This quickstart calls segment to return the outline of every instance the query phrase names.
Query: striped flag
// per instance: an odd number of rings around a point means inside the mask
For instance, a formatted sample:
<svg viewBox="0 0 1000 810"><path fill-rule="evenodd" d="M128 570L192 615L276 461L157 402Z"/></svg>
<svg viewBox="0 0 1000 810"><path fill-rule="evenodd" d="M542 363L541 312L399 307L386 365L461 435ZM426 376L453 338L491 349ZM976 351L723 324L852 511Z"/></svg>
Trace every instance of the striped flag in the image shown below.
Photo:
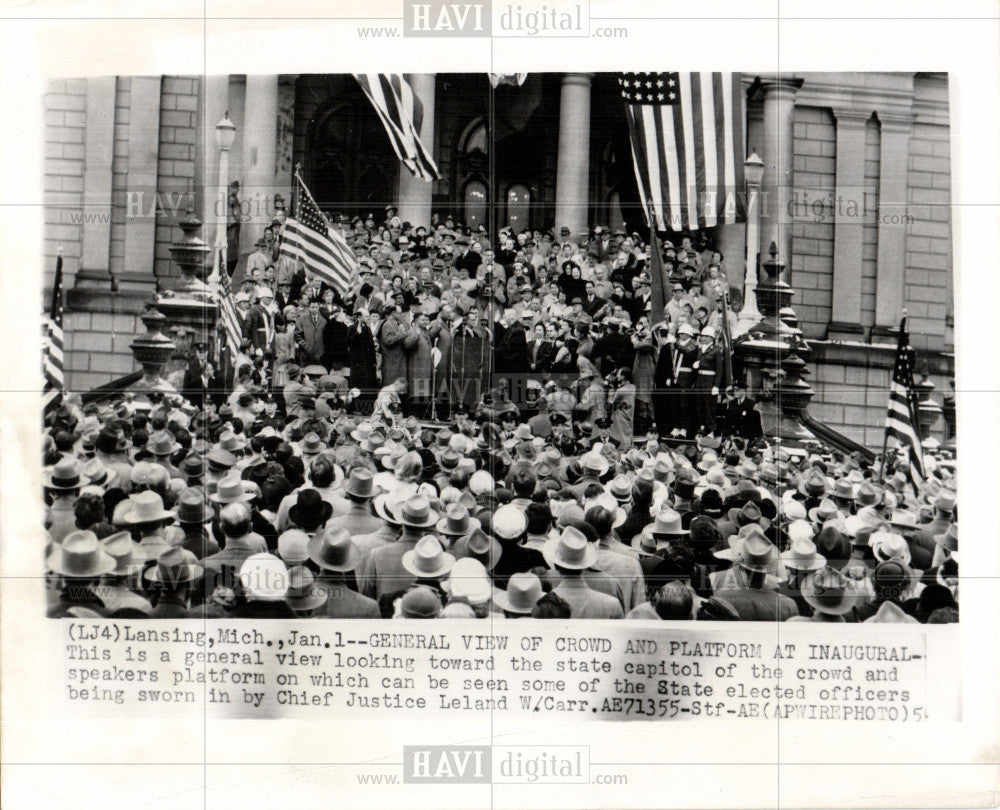
<svg viewBox="0 0 1000 810"><path fill-rule="evenodd" d="M218 294L220 320L223 325L227 348L234 367L241 354L240 348L242 341L242 320L237 310L227 273L223 272L221 276L221 282Z"/></svg>
<svg viewBox="0 0 1000 810"><path fill-rule="evenodd" d="M43 404L43 419L47 417L61 406L64 390L64 343L62 289L63 283L63 259L60 254L57 259L50 309L43 321L43 375L44 379L42 392Z"/></svg>
<svg viewBox="0 0 1000 810"><path fill-rule="evenodd" d="M309 272L335 288L342 295L346 295L350 288L352 276L358 267L356 257L341 233L331 226L297 173L295 177L298 188L295 216L287 219L282 230L280 252L294 260L301 259Z"/></svg>
<svg viewBox="0 0 1000 810"><path fill-rule="evenodd" d="M890 382L885 437L887 447L890 437L906 452L908 459L907 477L916 489L924 481L924 474L921 447L918 432L918 418L917 401L913 381L913 365L915 354L909 343L905 314L900 323L896 358Z"/></svg>
<svg viewBox="0 0 1000 810"><path fill-rule="evenodd" d="M629 125L634 166L640 198L647 215L659 230L690 231L745 220L745 207L742 200L745 145L744 134L743 92L739 73L704 73L655 72L651 73L623 73L618 77Z"/></svg>
<svg viewBox="0 0 1000 810"><path fill-rule="evenodd" d="M430 152L422 143L419 136L423 117L423 106L402 74L354 74L362 89L373 105L381 120L395 152L406 167L415 175L429 181L441 178L440 174Z"/></svg>

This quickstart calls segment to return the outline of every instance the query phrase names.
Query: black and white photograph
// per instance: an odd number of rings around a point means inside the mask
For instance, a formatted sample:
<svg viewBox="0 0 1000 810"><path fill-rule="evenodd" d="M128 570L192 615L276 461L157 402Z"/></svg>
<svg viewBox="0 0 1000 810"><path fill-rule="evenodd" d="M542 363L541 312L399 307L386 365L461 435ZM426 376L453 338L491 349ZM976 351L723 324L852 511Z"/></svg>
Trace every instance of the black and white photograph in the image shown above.
<svg viewBox="0 0 1000 810"><path fill-rule="evenodd" d="M45 327L44 452L49 616L150 618L489 618L956 623L959 615L948 74L941 73L771 74L663 71L595 73L117 76L51 81L45 95Z"/></svg>
<svg viewBox="0 0 1000 810"><path fill-rule="evenodd" d="M776 808L989 807L998 795L1000 557L996 519L1000 397L1000 151L1000 47L996 1L931 2L642 4L639 0L369 0L269 4L256 0L169 0L159 6L25 0L0 10L0 110L0 545L0 771L5 807L123 810L314 808Z"/></svg>

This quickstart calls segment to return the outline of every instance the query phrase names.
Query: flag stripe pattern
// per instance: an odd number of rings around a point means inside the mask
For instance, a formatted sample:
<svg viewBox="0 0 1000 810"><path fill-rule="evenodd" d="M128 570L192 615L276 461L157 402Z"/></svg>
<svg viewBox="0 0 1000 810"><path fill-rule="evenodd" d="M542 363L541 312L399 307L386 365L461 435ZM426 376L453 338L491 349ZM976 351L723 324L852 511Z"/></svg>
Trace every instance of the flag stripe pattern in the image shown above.
<svg viewBox="0 0 1000 810"><path fill-rule="evenodd" d="M622 73L618 79L629 125L633 161L640 198L651 224L660 230L690 231L745 220L745 209L742 201L744 152L742 86L738 73L701 73L655 72L651 73Z"/></svg>
<svg viewBox="0 0 1000 810"><path fill-rule="evenodd" d="M394 150L402 162L414 175L429 181L440 179L441 176L430 152L422 143L419 135L423 116L423 106L402 74L355 74L355 78L379 115Z"/></svg>
<svg viewBox="0 0 1000 810"><path fill-rule="evenodd" d="M62 404L64 385L64 343L62 289L63 281L63 258L58 256L53 286L51 307L43 323L43 417L47 417Z"/></svg>
<svg viewBox="0 0 1000 810"><path fill-rule="evenodd" d="M240 349L242 342L242 331L241 320L237 310L231 287L229 283L228 273L224 269L221 275L222 282L218 293L219 309L219 316L224 328L227 348L234 365L241 353Z"/></svg>
<svg viewBox="0 0 1000 810"><path fill-rule="evenodd" d="M915 352L910 348L905 316L900 323L898 343L895 362L890 382L886 427L886 439L892 438L907 454L909 463L907 472L910 482L917 488L924 481L924 474L921 447L917 427L917 401L913 381L913 364Z"/></svg>
<svg viewBox="0 0 1000 810"><path fill-rule="evenodd" d="M294 260L301 259L309 272L335 288L340 294L346 295L350 287L352 275L357 269L356 257L341 233L332 227L309 193L301 179L296 175L298 190L295 216L287 219L282 229L281 242L281 252Z"/></svg>

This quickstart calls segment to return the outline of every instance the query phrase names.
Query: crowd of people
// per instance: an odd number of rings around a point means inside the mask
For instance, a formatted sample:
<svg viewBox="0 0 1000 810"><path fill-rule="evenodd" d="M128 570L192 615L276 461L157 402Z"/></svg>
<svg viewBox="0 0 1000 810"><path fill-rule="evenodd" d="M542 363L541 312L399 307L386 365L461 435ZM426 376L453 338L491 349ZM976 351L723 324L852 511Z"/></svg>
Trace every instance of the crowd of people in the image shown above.
<svg viewBox="0 0 1000 810"><path fill-rule="evenodd" d="M48 422L44 452L49 616L163 617L498 618L502 617L942 623L958 621L958 563L954 461L944 452L925 460L927 479L913 486L901 461L878 465L822 447L786 448L767 435L726 348L740 300L728 286L721 253L687 239L664 246L663 266L672 293L662 321L651 312L649 246L638 234L500 231L496 241L447 217L414 229L388 208L384 218L335 219L360 261L348 290L325 285L280 250L280 216L232 276L243 340L233 362L221 364L208 343L195 344L187 368L172 379L179 394L120 395L85 403L71 394Z"/></svg>

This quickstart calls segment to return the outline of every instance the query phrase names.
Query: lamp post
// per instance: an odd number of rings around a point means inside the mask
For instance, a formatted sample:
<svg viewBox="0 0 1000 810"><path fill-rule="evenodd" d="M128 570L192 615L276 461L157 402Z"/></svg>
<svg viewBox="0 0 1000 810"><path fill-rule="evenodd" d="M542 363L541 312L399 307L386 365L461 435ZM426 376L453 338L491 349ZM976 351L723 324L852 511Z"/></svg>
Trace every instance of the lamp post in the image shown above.
<svg viewBox="0 0 1000 810"><path fill-rule="evenodd" d="M225 271L225 267L220 269L221 257L227 242L227 231L229 210L228 195L228 156L235 139L235 126L229 118L227 111L215 129L216 142L220 152L219 160L218 195L217 204L221 203L221 210L216 219L215 248L215 258L213 262L213 268L209 281L217 283L221 280L220 271Z"/></svg>
<svg viewBox="0 0 1000 810"><path fill-rule="evenodd" d="M746 264L744 290L744 303L739 315L738 332L743 333L763 317L757 306L756 291L758 278L757 269L757 257L759 250L761 213L760 192L764 171L764 163L755 151L746 160L744 166L747 191L747 219Z"/></svg>

